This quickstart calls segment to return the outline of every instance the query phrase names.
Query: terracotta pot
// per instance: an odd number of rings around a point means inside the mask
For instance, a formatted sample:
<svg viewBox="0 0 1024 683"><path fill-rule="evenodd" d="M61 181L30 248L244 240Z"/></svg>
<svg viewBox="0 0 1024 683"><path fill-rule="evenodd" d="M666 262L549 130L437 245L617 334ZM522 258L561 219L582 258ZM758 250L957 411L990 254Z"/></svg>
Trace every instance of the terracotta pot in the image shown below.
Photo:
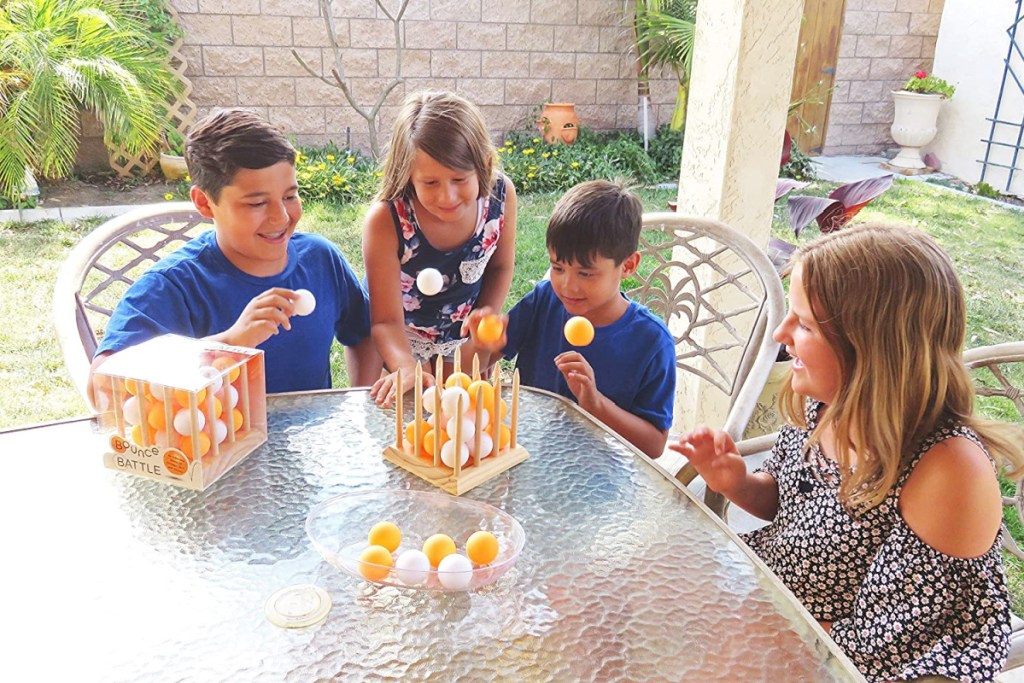
<svg viewBox="0 0 1024 683"><path fill-rule="evenodd" d="M893 91L895 110L894 121L891 128L891 134L895 142L901 145L901 149L890 165L910 169L922 169L926 167L921 157L921 147L929 143L937 133L937 120L942 100L942 95L914 93L903 91Z"/></svg>
<svg viewBox="0 0 1024 683"><path fill-rule="evenodd" d="M547 143L552 144L562 143L571 144L575 142L578 134L579 119L575 111L574 104L566 103L547 103L544 107L540 117L537 122L539 131Z"/></svg>
<svg viewBox="0 0 1024 683"><path fill-rule="evenodd" d="M159 159L159 164L164 177L168 180L179 180L185 178L188 174L187 166L184 157L161 152Z"/></svg>

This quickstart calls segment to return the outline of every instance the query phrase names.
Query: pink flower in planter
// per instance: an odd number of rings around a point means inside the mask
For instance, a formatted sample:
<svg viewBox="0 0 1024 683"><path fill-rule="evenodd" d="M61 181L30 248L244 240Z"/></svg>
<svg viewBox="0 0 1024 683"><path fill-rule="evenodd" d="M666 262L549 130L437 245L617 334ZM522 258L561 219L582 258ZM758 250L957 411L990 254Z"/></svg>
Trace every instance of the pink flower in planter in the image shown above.
<svg viewBox="0 0 1024 683"><path fill-rule="evenodd" d="M918 70L920 71L915 72L915 77L919 79L923 79L927 77L927 72L922 70Z"/></svg>

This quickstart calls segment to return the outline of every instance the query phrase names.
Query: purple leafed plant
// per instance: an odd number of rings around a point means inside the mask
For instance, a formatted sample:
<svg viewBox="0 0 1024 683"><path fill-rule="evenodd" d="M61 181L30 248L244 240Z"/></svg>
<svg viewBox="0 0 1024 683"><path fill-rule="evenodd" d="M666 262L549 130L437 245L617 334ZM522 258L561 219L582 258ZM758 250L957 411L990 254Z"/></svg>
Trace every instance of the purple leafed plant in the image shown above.
<svg viewBox="0 0 1024 683"><path fill-rule="evenodd" d="M791 196L788 200L788 208L792 227L796 236L812 221L816 221L822 233L829 233L839 229L847 223L865 206L889 189L893 183L894 175L888 174L880 177L866 179L842 185L833 190L826 198L806 196Z"/></svg>
<svg viewBox="0 0 1024 683"><path fill-rule="evenodd" d="M779 177L777 181L775 197L776 202L792 190L801 189L808 186L809 182L804 182L788 178Z"/></svg>

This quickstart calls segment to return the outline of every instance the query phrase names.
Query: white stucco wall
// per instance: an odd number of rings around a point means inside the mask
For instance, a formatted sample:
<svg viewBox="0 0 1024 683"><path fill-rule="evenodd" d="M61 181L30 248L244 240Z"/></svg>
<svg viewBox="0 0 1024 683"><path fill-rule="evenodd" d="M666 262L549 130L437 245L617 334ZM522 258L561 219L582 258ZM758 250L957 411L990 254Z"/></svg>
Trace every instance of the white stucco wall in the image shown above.
<svg viewBox="0 0 1024 683"><path fill-rule="evenodd" d="M941 22L934 63L934 73L957 86L954 99L944 103L939 120L939 131L934 141L924 149L934 152L942 162L942 170L972 183L980 181L986 145L983 141L989 138L992 118L995 112L1009 44L1008 28L1016 16L1016 2L1012 0L946 0ZM1024 117L1024 97L1010 78L1003 96L1000 119L1021 122ZM984 180L999 191L1006 191L1007 170L989 167ZM1016 144L1019 128L1001 125L996 127L997 140ZM1009 165L1013 149L993 145L989 160ZM1024 170L1015 174L1010 190L1012 194L1024 196ZM1020 79L1024 80L1024 64L1017 56L1012 61ZM1018 160L1018 166L1024 168L1024 152ZM1024 31L1018 37L1018 42L1024 42Z"/></svg>

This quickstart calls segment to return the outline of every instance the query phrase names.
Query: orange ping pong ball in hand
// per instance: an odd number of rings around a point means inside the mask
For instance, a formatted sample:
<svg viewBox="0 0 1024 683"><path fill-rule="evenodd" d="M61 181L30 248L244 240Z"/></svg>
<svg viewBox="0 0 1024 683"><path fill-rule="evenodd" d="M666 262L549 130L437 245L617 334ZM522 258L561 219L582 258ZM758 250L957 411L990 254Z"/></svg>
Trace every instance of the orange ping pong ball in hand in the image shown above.
<svg viewBox="0 0 1024 683"><path fill-rule="evenodd" d="M574 316L565 323L564 330L564 335L569 344L580 347L589 345L593 340L595 335L595 331L591 322L583 316Z"/></svg>
<svg viewBox="0 0 1024 683"><path fill-rule="evenodd" d="M500 339L504 329L501 318L493 314L486 314L480 321L477 328L477 335L481 341L488 344L497 342Z"/></svg>

